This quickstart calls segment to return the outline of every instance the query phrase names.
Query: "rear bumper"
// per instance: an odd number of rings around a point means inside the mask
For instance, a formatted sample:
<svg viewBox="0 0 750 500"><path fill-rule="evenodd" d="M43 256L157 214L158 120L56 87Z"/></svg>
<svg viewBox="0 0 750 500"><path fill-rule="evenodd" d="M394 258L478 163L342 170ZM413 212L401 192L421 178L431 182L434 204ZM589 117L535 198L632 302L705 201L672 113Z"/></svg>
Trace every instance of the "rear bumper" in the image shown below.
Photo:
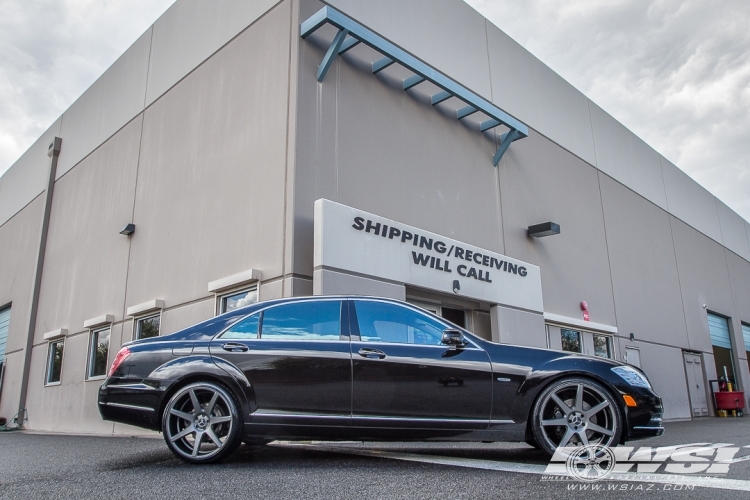
<svg viewBox="0 0 750 500"><path fill-rule="evenodd" d="M98 407L102 419L159 431L161 427L161 417L160 412L162 399L165 391L142 383L108 385L108 381L100 387L98 397Z"/></svg>

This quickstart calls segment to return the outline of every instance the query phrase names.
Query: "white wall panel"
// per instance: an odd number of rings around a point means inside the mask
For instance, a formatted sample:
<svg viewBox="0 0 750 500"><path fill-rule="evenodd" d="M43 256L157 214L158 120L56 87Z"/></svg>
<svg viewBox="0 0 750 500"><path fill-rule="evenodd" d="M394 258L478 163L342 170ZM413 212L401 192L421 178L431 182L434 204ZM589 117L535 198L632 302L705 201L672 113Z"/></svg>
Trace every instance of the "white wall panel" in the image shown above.
<svg viewBox="0 0 750 500"><path fill-rule="evenodd" d="M62 176L143 110L148 67L148 63L151 35L150 28L63 114L61 133L63 141L57 169L57 179Z"/></svg>
<svg viewBox="0 0 750 500"><path fill-rule="evenodd" d="M453 0L385 0L373 1L351 0L328 0L330 5L381 35L487 99L491 98L491 92L484 18L464 2Z"/></svg>
<svg viewBox="0 0 750 500"><path fill-rule="evenodd" d="M488 21L486 22L487 30L493 99L496 105L591 164L595 164L595 157L588 103L587 98L533 55Z"/></svg>
<svg viewBox="0 0 750 500"><path fill-rule="evenodd" d="M596 165L600 170L660 207L666 210L667 203L659 156L653 149L593 102L590 102L590 109L594 143L596 154Z"/></svg>
<svg viewBox="0 0 750 500"><path fill-rule="evenodd" d="M146 104L150 104L216 51L278 3L278 0L213 0L209 2L202 0L182 0L177 2L160 17L153 26L153 36Z"/></svg>
<svg viewBox="0 0 750 500"><path fill-rule="evenodd" d="M689 225L718 242L723 243L717 206L715 197L681 170L663 157L660 157L667 198L668 211Z"/></svg>
<svg viewBox="0 0 750 500"><path fill-rule="evenodd" d="M285 2L239 36L145 111L133 222L138 228L131 241L126 305L132 305L156 298L163 299L168 307L205 297L207 282L252 268L260 270L269 279L282 273L284 204L291 3Z"/></svg>
<svg viewBox="0 0 750 500"><path fill-rule="evenodd" d="M730 250L741 256L747 260L750 260L750 246L748 243L746 228L746 221L722 202L716 199L723 243Z"/></svg>
<svg viewBox="0 0 750 500"><path fill-rule="evenodd" d="M42 333L59 328L68 328L71 333L81 331L86 319L110 313L118 320L122 319L130 242L130 237L119 234L120 229L131 220L141 133L141 117L137 117L56 183L49 224L44 270L40 287L39 307L36 326L36 342L42 341Z"/></svg>
<svg viewBox="0 0 750 500"><path fill-rule="evenodd" d="M54 138L60 135L61 116L45 132L0 178L0 226L4 224L12 217L46 189L49 171L49 159L47 155L48 147Z"/></svg>

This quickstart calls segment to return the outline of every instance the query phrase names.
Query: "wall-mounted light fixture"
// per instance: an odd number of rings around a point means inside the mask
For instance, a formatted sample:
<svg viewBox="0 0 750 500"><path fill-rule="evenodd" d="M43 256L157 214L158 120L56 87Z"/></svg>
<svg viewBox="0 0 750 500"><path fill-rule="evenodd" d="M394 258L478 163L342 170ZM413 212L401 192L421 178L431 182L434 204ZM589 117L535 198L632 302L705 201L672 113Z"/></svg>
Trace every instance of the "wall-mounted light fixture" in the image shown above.
<svg viewBox="0 0 750 500"><path fill-rule="evenodd" d="M460 283L458 280L454 280L453 283L453 292L457 294L460 290Z"/></svg>
<svg viewBox="0 0 750 500"><path fill-rule="evenodd" d="M630 335L630 339L631 341L635 341L635 334L631 332Z"/></svg>
<svg viewBox="0 0 750 500"><path fill-rule="evenodd" d="M528 236L538 238L547 236L560 234L560 225L556 223L552 222L548 222L534 225L528 227L527 232Z"/></svg>
<svg viewBox="0 0 750 500"><path fill-rule="evenodd" d="M120 234L128 236L133 234L135 231L136 226L132 223L129 223L121 229Z"/></svg>

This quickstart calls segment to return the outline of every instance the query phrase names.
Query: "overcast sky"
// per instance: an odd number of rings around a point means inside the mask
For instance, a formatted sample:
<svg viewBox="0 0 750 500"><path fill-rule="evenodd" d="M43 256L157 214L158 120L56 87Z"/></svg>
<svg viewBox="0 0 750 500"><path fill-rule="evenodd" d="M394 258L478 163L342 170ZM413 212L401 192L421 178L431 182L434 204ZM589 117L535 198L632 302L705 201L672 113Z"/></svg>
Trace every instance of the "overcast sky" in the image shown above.
<svg viewBox="0 0 750 500"><path fill-rule="evenodd" d="M470 4L626 126L750 221L750 0L466 0ZM0 0L0 173L4 172L91 83L168 8L174 0Z"/></svg>

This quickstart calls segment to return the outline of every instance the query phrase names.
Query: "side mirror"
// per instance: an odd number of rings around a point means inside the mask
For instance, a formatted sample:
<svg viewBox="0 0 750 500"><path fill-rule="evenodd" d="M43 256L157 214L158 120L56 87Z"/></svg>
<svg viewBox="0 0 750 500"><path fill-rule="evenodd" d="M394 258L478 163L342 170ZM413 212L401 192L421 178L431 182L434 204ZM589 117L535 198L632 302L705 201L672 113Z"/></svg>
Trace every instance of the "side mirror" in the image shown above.
<svg viewBox="0 0 750 500"><path fill-rule="evenodd" d="M450 346L453 348L461 348L465 347L467 343L463 334L460 330L454 329L445 329L442 334L442 343Z"/></svg>

